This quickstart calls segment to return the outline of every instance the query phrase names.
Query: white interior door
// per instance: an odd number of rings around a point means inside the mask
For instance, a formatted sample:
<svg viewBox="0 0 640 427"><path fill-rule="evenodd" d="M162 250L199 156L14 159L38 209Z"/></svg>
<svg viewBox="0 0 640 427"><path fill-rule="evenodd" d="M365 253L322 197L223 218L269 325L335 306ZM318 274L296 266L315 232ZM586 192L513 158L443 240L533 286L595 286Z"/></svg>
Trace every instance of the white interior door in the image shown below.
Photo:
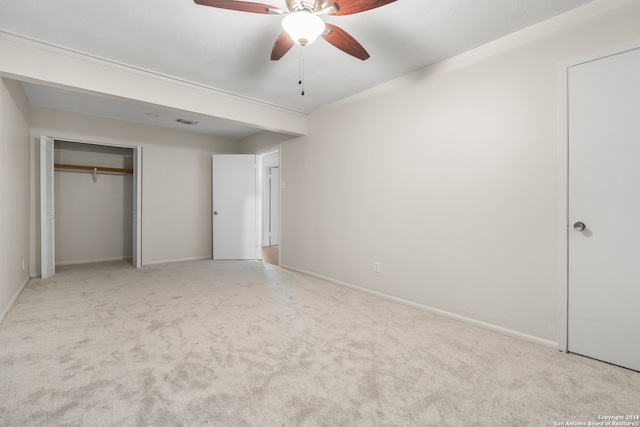
<svg viewBox="0 0 640 427"><path fill-rule="evenodd" d="M212 196L213 218L213 259L217 260L234 259L257 259L258 248L257 223L257 202L256 155L212 155Z"/></svg>
<svg viewBox="0 0 640 427"><path fill-rule="evenodd" d="M41 136L40 141L40 193L41 199L40 203L41 237L41 277L45 279L55 274L55 243L54 200L54 139L45 136Z"/></svg>
<svg viewBox="0 0 640 427"><path fill-rule="evenodd" d="M269 199L270 203L269 210L270 208L269 223L269 245L279 245L279 208L280 204L279 200L280 178L280 171L279 167L272 167L269 174L270 180L270 195Z"/></svg>
<svg viewBox="0 0 640 427"><path fill-rule="evenodd" d="M569 69L568 91L569 145L569 194L568 329L568 351L580 354L640 371L640 340L638 315L640 306L640 157L640 48L574 66ZM582 231L580 222L586 226Z"/></svg>
<svg viewBox="0 0 640 427"><path fill-rule="evenodd" d="M141 244L142 240L141 235L142 227L141 223L142 219L141 210L141 195L142 189L141 185L142 159L142 147L137 147L133 149L133 240L132 263L135 268L140 268L142 264Z"/></svg>

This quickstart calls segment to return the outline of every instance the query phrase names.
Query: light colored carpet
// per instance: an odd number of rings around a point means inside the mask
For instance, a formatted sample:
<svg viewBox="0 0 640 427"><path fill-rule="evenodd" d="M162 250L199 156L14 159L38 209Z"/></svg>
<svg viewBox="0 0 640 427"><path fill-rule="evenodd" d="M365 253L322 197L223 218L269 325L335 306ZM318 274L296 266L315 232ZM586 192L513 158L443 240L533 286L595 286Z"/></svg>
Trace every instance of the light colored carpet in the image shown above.
<svg viewBox="0 0 640 427"><path fill-rule="evenodd" d="M599 415L636 414L640 412L640 373L513 339L269 265L256 262L226 262L200 261L147 266L138 271L121 262L60 268L52 279L31 281L0 327L0 425L5 426L488 426L554 426L554 422L597 421Z"/></svg>

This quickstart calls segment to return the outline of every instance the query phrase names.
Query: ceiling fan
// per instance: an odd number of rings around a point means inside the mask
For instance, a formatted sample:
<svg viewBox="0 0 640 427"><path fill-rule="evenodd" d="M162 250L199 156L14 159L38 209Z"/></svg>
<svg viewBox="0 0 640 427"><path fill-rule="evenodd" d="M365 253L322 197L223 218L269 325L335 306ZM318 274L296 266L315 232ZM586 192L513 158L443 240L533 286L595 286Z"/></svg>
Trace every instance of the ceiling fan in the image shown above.
<svg viewBox="0 0 640 427"><path fill-rule="evenodd" d="M310 44L319 36L334 46L348 54L362 60L367 60L370 56L360 43L338 26L324 22L319 16L325 14L332 16L338 16L354 14L376 8L397 1L395 0L286 0L287 11L265 4L236 0L194 0L196 4L225 9L256 13L286 15L282 23L284 31L278 36L271 53L271 60L280 60L296 43L302 46Z"/></svg>

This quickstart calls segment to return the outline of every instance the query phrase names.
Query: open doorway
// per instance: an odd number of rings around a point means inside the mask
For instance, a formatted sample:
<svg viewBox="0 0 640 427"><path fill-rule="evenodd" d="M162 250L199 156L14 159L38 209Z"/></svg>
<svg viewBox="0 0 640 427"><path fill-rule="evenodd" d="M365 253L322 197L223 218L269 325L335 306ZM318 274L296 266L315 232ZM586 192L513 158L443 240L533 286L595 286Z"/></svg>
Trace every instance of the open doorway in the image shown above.
<svg viewBox="0 0 640 427"><path fill-rule="evenodd" d="M258 154L258 166L260 173L259 181L260 185L260 206L261 234L260 238L261 244L261 257L264 262L275 265L279 265L280 259L280 154L279 150L274 150Z"/></svg>

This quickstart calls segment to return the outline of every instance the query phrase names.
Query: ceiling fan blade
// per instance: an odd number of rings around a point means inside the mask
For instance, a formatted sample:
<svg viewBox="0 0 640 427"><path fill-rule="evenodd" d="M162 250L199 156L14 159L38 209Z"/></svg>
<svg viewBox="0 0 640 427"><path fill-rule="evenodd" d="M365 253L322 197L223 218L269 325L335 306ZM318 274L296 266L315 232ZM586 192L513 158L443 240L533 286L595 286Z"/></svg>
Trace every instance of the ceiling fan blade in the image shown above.
<svg viewBox="0 0 640 427"><path fill-rule="evenodd" d="M282 13L281 9L277 7L259 3L241 1L231 0L194 0L196 4L218 8L232 10L264 14L277 13Z"/></svg>
<svg viewBox="0 0 640 427"><path fill-rule="evenodd" d="M328 0L323 8L330 7L332 3L337 7L337 11L329 14L333 16L339 16L353 14L365 11L383 6L396 1L397 0Z"/></svg>
<svg viewBox="0 0 640 427"><path fill-rule="evenodd" d="M326 23L326 29L322 36L326 41L348 54L364 61L370 57L370 56L360 43L342 29L332 24Z"/></svg>
<svg viewBox="0 0 640 427"><path fill-rule="evenodd" d="M273 47L271 55L271 60L276 61L283 57L291 48L295 43L287 32L283 31L278 37Z"/></svg>

